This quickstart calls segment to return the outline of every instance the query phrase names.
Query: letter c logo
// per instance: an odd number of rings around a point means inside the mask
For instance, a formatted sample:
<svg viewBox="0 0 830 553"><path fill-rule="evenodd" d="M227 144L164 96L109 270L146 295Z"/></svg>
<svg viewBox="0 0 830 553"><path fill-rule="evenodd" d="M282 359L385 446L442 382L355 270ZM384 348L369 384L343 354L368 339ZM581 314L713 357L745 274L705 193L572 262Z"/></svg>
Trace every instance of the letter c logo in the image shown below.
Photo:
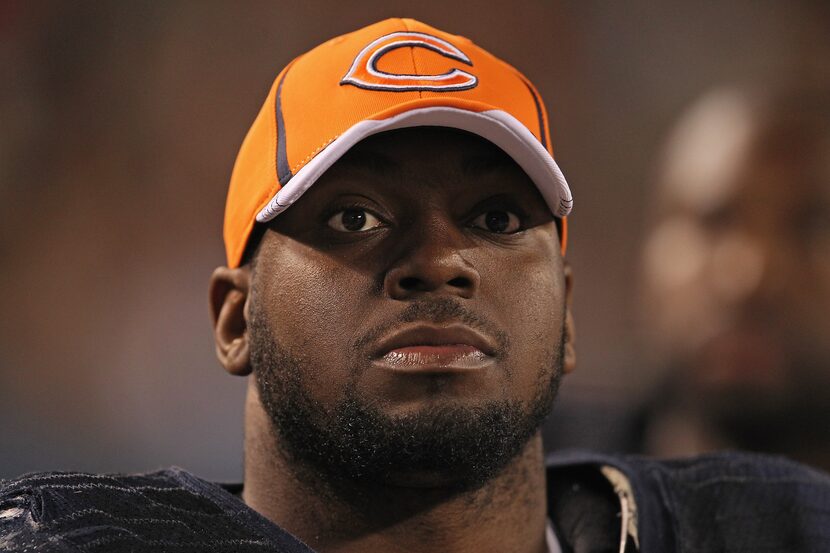
<svg viewBox="0 0 830 553"><path fill-rule="evenodd" d="M351 84L363 89L386 91L454 91L465 90L475 87L478 81L476 76L456 68L443 74L433 75L398 74L381 71L377 66L380 59L391 50L404 47L417 47L431 50L443 56L472 66L471 60L455 46L446 41L425 33L411 32L395 32L377 39L364 48L357 56L346 74L340 82L341 85Z"/></svg>

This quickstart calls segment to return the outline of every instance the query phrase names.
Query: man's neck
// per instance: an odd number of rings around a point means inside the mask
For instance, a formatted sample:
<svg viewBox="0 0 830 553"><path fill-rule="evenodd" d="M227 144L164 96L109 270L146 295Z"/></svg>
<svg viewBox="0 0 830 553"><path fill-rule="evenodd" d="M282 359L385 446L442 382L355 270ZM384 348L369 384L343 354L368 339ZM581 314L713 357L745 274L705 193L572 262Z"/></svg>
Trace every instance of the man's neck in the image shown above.
<svg viewBox="0 0 830 553"><path fill-rule="evenodd" d="M546 551L545 528L547 517L545 475L541 438L538 432L510 464L482 487L472 492L453 493L447 488L432 488L393 486L375 488L347 501L330 490L322 480L314 481L313 473L299 471L288 463L278 450L270 430L270 424L256 397L249 396L246 415L244 502L321 553L425 552L491 552L542 553Z"/></svg>

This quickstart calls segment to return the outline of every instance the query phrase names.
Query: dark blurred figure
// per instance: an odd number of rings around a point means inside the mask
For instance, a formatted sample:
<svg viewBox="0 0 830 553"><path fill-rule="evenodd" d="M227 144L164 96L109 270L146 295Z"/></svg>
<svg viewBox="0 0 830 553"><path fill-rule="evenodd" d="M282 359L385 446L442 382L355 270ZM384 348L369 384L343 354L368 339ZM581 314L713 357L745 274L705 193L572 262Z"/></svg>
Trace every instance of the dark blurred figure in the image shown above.
<svg viewBox="0 0 830 553"><path fill-rule="evenodd" d="M721 88L706 95L685 114L671 136L658 176L657 216L648 234L644 258L644 296L647 330L658 361L669 376L647 408L642 445L647 453L659 455L686 455L727 447L783 454L826 469L830 468L830 89L794 88L773 93Z"/></svg>

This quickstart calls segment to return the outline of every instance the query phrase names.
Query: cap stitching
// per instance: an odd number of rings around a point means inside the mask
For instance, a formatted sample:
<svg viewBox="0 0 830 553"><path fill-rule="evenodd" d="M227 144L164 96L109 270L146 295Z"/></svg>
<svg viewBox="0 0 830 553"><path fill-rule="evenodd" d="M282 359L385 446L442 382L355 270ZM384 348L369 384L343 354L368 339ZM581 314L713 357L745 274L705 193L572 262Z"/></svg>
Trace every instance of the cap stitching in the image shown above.
<svg viewBox="0 0 830 553"><path fill-rule="evenodd" d="M294 168L292 172L296 174L297 172L323 149L325 148L340 136L340 133L331 138L326 141L321 145L314 150Z"/></svg>

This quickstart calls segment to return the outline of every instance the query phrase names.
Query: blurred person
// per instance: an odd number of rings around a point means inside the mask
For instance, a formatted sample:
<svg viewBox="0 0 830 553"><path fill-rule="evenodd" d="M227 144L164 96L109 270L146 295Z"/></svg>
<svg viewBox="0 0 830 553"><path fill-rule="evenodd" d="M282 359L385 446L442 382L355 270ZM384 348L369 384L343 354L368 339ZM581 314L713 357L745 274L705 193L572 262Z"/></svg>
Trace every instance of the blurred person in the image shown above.
<svg viewBox="0 0 830 553"><path fill-rule="evenodd" d="M556 397L561 378L575 368L574 327L570 304L573 276L565 258L571 191L552 155L547 114L535 88L520 72L467 40L410 19L390 19L328 41L296 59L278 75L239 152L229 187L224 232L228 263L213 272L209 291L217 357L228 373L247 378L244 483L218 486L177 468L136 475L33 473L0 485L0 548L11 550L77 551L492 552L541 553L804 550L830 547L830 476L789 461L735 453L670 463L573 451L544 459L540 428Z"/></svg>
<svg viewBox="0 0 830 553"><path fill-rule="evenodd" d="M826 469L830 468L830 88L792 86L773 91L722 87L703 96L681 119L670 138L658 177L657 215L648 235L644 258L645 321L659 362L669 373L648 411L644 437L646 451L660 455L693 454L726 447L783 454Z"/></svg>

